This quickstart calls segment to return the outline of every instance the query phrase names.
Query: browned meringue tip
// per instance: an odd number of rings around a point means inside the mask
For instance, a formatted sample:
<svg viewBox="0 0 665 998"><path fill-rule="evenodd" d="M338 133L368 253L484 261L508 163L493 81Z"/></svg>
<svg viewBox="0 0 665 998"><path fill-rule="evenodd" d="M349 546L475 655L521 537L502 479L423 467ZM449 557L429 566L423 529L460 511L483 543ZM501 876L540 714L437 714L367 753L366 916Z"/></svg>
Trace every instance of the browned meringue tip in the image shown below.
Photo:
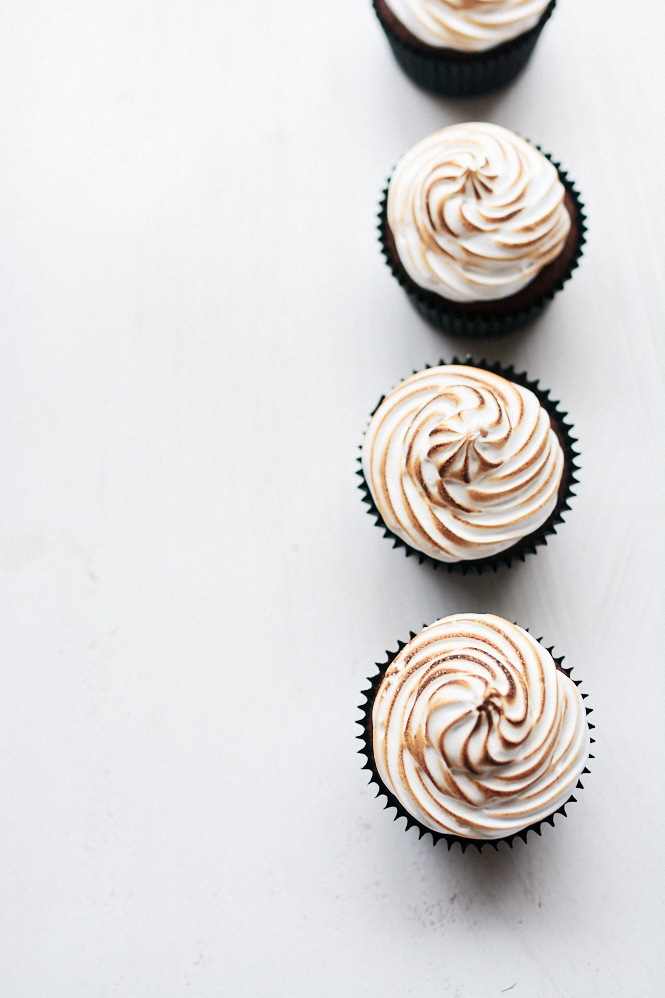
<svg viewBox="0 0 665 998"><path fill-rule="evenodd" d="M447 97L465 97L478 95L506 86L524 69L530 58L544 26L554 11L556 0L551 1L534 27L518 36L490 49L475 53L462 53L449 49L438 49L425 45L410 44L399 36L388 21L377 0L373 0L373 6L377 17L386 35L396 61L408 77L420 87Z"/></svg>
<svg viewBox="0 0 665 998"><path fill-rule="evenodd" d="M356 458L360 466L356 473L361 480L357 487L363 492L362 502L366 504L368 514L375 518L375 525L383 530L383 536L393 541L393 548L404 548L406 557L416 556L420 564L427 563L435 569L444 568L450 573L467 574L474 571L479 575L488 570L496 571L502 565L510 568L515 560L524 561L527 554L536 554L539 546L546 545L548 536L556 534L558 526L565 522L562 514L570 509L569 500L577 495L571 487L579 482L575 474L581 468L575 459L581 455L573 446L578 440L571 435L575 424L565 422L568 413L559 409L560 403L550 398L550 390L542 389L538 380L530 381L526 372L516 372L513 365L504 368L498 361L490 364L484 359L475 362L469 355L462 361L456 355L450 362L440 359L438 366L460 365L473 367L496 374L531 391L556 424L559 431L567 475L564 494L560 498L554 511L541 526L502 552L485 558L452 562L440 561L411 546L387 527L374 501L362 468L362 457ZM373 417L386 396L382 395L369 417ZM426 364L424 370L430 369L433 365Z"/></svg>
<svg viewBox="0 0 665 998"><path fill-rule="evenodd" d="M395 808L394 821L405 817L405 832L414 827L418 830L418 840L429 834L432 838L432 845L436 846L441 840L445 841L449 852L456 843L460 845L462 854L472 845L480 854L485 846L498 851L499 844L504 843L512 850L514 840L519 837L526 845L529 831L541 836L543 823L555 827L555 815L560 814L567 818L566 807L578 800L572 794L564 804L543 819L513 834L497 839L488 840L467 838L454 834L439 833L425 826L408 812L394 794L385 785L378 772L373 749L372 711L376 695L387 669L403 648L407 645L408 641L398 640L395 651L386 650L386 661L375 663L379 672L366 680L370 686L360 692L366 701L358 705L363 717L355 722L362 728L362 733L355 737L363 743L357 752L367 760L361 769L371 771L368 786L377 785L376 798L383 796L387 799L383 809ZM567 669L561 664L566 656L553 656L554 646L548 647L543 645L553 658L555 664L578 688L583 681L571 678L572 667ZM588 721L588 716L594 710L585 706L588 730L595 730L595 725ZM579 779L575 789L585 789ZM410 631L409 641L417 636L416 632ZM581 775L591 773L586 765ZM587 693L580 693L583 699L589 698ZM590 743L595 744L595 738L590 735ZM595 759L594 755L590 753L587 759ZM423 629L430 625L424 624ZM542 644L542 638L537 642Z"/></svg>
<svg viewBox="0 0 665 998"><path fill-rule="evenodd" d="M456 303L437 294L420 289L393 258L389 248L389 238L387 214L389 179L383 192L378 215L379 223L377 227L382 254L393 275L407 295L411 303L421 316L436 328L451 336L471 339L502 337L533 323L570 278L579 265L586 239L587 228L583 202L573 182L552 155L543 151L535 142L534 146L556 167L561 182L576 211L575 221L577 240L574 250L563 273L528 306L516 306L505 314L488 315L487 311L492 302L479 303L479 312L475 315L471 303L462 307ZM503 310L511 299L502 299L496 303ZM528 289L528 285L517 297L522 297Z"/></svg>

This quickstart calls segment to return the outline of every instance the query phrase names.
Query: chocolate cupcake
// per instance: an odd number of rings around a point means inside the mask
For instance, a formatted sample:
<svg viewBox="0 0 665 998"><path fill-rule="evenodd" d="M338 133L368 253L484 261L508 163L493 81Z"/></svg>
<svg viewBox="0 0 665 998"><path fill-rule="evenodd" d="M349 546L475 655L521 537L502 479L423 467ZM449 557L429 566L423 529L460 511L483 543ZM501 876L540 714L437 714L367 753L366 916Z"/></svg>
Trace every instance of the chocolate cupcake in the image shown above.
<svg viewBox="0 0 665 998"><path fill-rule="evenodd" d="M374 8L398 62L407 75L419 86L442 95L457 97L476 95L505 86L525 67L546 22L552 14L556 0L432 0L373 0Z"/></svg>
<svg viewBox="0 0 665 998"><path fill-rule="evenodd" d="M379 229L383 252L395 278L402 285L416 309L436 327L452 335L478 337L502 335L533 322L577 267L585 239L585 217L578 193L564 171L533 145L503 127L487 123L466 123L446 127L414 145L400 160L391 177L381 205Z"/></svg>
<svg viewBox="0 0 665 998"><path fill-rule="evenodd" d="M450 849L453 844L497 847L500 840L511 844L516 835L526 841L530 829L540 834L542 821L554 825L554 814L566 814L564 806L575 801L573 789L584 789L578 778L588 771L590 728L579 685L543 645L522 628L492 614L455 614L435 622L387 657L365 693L361 752L388 807L396 807L396 817L406 817L406 829L416 825L421 835L431 832L434 844L443 838Z"/></svg>
<svg viewBox="0 0 665 998"><path fill-rule="evenodd" d="M461 364L457 359L413 374L381 399L370 420L361 449L361 487L370 512L389 539L423 561L458 572L481 571L533 554L562 521L576 478L574 440L558 406L535 382L509 368L468 360Z"/></svg>

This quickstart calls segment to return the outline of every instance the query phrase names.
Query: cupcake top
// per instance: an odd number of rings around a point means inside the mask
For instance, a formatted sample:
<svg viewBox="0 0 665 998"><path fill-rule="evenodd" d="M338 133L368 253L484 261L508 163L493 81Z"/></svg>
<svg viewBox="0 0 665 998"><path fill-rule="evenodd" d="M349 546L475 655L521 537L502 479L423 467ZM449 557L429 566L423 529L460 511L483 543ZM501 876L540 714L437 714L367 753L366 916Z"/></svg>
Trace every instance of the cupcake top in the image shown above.
<svg viewBox="0 0 665 998"><path fill-rule="evenodd" d="M494 47L520 35L535 27L548 5L550 0L385 0L388 7L409 31L419 40L433 47L449 48L466 52L481 52Z"/></svg>
<svg viewBox="0 0 665 998"><path fill-rule="evenodd" d="M564 453L546 411L532 392L494 373L461 365L445 365L424 370L407 378L384 398L372 417L362 445L363 474L385 526L412 547L441 562L483 559L505 550L544 523L555 508L564 466Z"/></svg>
<svg viewBox="0 0 665 998"><path fill-rule="evenodd" d="M511 835L548 817L568 800L589 757L589 734L583 702L575 684L557 668L549 652L524 629L492 614L456 614L433 623L410 641L389 665L376 694L372 712L374 762L381 779L413 817L432 831L489 841Z"/></svg>
<svg viewBox="0 0 665 998"><path fill-rule="evenodd" d="M447 126L414 145L397 164L388 187L387 218L400 261L407 273L418 286L456 302L476 302L503 299L520 292L548 264L562 252L572 223L564 202L565 190L555 166L535 147L507 129L494 124L474 122Z"/></svg>

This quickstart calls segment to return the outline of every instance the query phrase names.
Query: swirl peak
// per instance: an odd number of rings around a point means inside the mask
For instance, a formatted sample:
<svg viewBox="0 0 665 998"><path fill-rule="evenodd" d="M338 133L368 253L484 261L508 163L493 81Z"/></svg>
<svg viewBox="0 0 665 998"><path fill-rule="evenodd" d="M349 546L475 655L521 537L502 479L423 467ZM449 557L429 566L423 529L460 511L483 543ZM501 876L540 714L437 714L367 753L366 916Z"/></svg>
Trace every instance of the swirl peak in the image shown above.
<svg viewBox="0 0 665 998"><path fill-rule="evenodd" d="M439 561L450 562L479 559L499 553L542 525L555 508L564 465L563 451L547 414L531 391L490 372L461 365L444 365L413 374L386 396L372 418L363 443L362 460L365 479L381 517L389 529L412 546Z"/></svg>
<svg viewBox="0 0 665 998"><path fill-rule="evenodd" d="M445 127L417 144L399 161L388 187L387 217L399 259L413 282L454 302L496 301L517 294L548 264L562 253L572 222L564 203L565 191L554 165L535 147L500 125L474 122Z"/></svg>
<svg viewBox="0 0 665 998"><path fill-rule="evenodd" d="M432 831L478 839L496 839L512 834L547 817L567 801L588 759L589 735L582 699L574 683L555 664L549 652L521 628L492 614L456 614L435 622L410 641L387 668L372 706L373 752L378 773L385 784L410 814Z"/></svg>

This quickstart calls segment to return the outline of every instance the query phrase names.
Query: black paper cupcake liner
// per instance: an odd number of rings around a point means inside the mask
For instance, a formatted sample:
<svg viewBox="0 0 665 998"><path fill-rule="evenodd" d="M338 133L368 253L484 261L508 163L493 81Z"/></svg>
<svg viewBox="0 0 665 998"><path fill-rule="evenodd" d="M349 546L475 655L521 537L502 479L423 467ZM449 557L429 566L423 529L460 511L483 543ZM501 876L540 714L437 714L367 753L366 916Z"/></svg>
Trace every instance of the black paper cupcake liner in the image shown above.
<svg viewBox="0 0 665 998"><path fill-rule="evenodd" d="M443 567L450 573L466 574L475 571L479 575L488 570L496 571L501 564L510 568L514 560L524 561L527 554L536 554L538 546L547 545L547 537L556 533L557 526L564 522L562 512L570 510L569 499L576 495L572 488L578 481L574 474L581 468L574 459L580 456L573 446L578 441L571 434L575 424L564 423L568 413L559 409L559 402L550 398L550 391L541 389L538 381L529 381L526 372L516 372L512 365L505 368L498 362L491 364L484 360L477 362L468 357L464 360L454 357L449 363L440 359L438 366L463 365L485 370L532 391L559 429L559 440L564 453L564 475L568 475L560 488L557 504L553 512L541 526L500 553L481 559L446 562L438 560L411 546L387 527L374 501L362 467L362 457L357 457L361 467L356 473L361 479L358 487L363 493L362 502L367 505L367 512L375 518L375 525L384 531L384 537L392 539L394 548L404 547L406 557L416 556L420 564L427 562L435 569ZM369 418L375 414L386 396L382 396ZM431 369L429 363L424 369Z"/></svg>
<svg viewBox="0 0 665 998"><path fill-rule="evenodd" d="M512 849L515 838L521 838L526 844L529 831L541 835L541 826L545 823L554 827L554 818L557 813L567 817L565 808L570 804L578 802L572 794L566 802L546 817L508 836L491 840L468 838L454 834L439 833L424 825L406 810L399 800L383 782L376 765L373 749L372 709L376 694L387 669L402 649L409 643L399 640L397 649L393 652L386 650L386 662L375 663L379 671L375 676L368 678L369 687L361 692L366 702L358 706L363 715L362 720L356 722L362 729L362 733L355 737L363 743L357 752L367 759L362 769L371 771L370 785L375 784L378 789L375 797L386 796L384 809L395 808L394 820L404 817L406 821L405 832L415 826L418 830L420 839L427 834L431 835L433 846L444 839L449 852L456 842L460 845L463 854L469 846L475 846L479 853L485 847L491 847L498 851L499 844L504 842ZM557 667L570 678L571 669L566 669L562 666L565 656L552 656ZM588 729L595 730L595 725L587 720ZM579 779L575 789L585 789ZM587 718L594 708L585 707ZM591 773L586 765L581 775ZM580 686L583 681L572 679L576 686ZM410 632L409 641L416 636L415 632ZM552 655L554 646L546 649ZM595 738L590 735L590 743L594 744ZM595 759L594 755L589 754L588 759ZM589 694L581 693L584 700Z"/></svg>
<svg viewBox="0 0 665 998"><path fill-rule="evenodd" d="M557 169L561 181L576 211L577 241L574 252L562 276L557 280L532 303L525 307L518 306L506 314L486 315L487 308L491 303L483 303L484 309L477 314L467 308L460 310L456 303L437 294L418 287L389 251L387 239L387 206L389 183L384 190L380 205L378 229L382 252L393 275L405 291L416 310L434 327L454 337L483 338L503 336L532 323L571 277L583 253L587 229L583 203L573 181L549 153L543 153ZM497 307L504 310L507 299L497 300Z"/></svg>
<svg viewBox="0 0 665 998"><path fill-rule="evenodd" d="M408 77L419 86L435 93L450 97L463 97L474 96L504 87L526 66L545 24L554 10L556 0L551 1L535 27L519 36L487 51L478 53L454 53L449 49L443 54L423 50L407 43L399 37L381 15L375 0L373 0L374 10L387 37L396 60Z"/></svg>

